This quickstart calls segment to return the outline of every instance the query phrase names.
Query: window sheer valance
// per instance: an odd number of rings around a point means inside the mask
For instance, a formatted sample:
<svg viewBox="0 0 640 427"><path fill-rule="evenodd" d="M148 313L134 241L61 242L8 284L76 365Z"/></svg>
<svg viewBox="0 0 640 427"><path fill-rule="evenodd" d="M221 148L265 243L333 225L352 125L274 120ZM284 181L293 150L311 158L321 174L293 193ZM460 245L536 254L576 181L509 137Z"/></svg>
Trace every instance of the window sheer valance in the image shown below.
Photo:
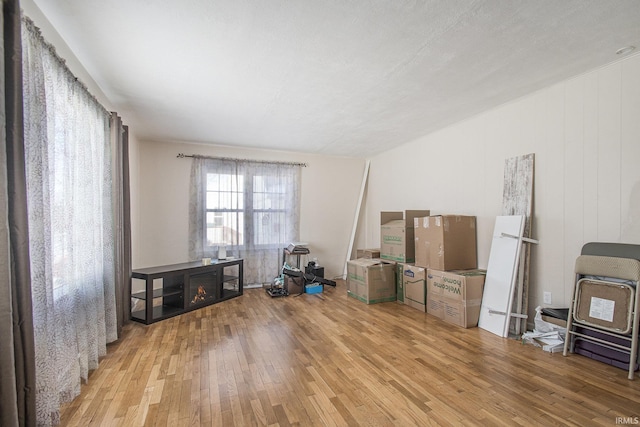
<svg viewBox="0 0 640 427"><path fill-rule="evenodd" d="M217 258L219 248L224 247L228 256L245 258L244 268L245 282L248 286L270 283L279 273L279 258L282 248L292 241L298 240L299 227L300 165L265 163L228 159L217 159L194 156L191 173L189 217L189 256L192 261L207 257Z"/></svg>

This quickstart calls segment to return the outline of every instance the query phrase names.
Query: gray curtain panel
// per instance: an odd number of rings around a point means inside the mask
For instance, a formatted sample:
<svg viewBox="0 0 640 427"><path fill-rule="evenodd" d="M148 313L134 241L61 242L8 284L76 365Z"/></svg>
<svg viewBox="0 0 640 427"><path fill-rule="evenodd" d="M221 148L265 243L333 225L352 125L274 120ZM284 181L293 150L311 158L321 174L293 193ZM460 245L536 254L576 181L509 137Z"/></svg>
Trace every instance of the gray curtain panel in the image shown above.
<svg viewBox="0 0 640 427"><path fill-rule="evenodd" d="M3 60L4 71L3 102L0 106L5 131L1 136L3 148L0 152L0 212L0 341L4 344L0 355L0 425L36 426L35 411L35 365L28 239L26 189L23 131L21 21L19 0L3 0L2 27L4 53Z"/></svg>
<svg viewBox="0 0 640 427"><path fill-rule="evenodd" d="M130 210L129 169L128 144L128 127L123 125L121 117L117 113L111 112L111 147L113 151L114 208L114 217L116 238L115 243L115 280L117 327L117 335L121 336L122 327L129 322L130 306L130 288L129 284L131 276L131 233Z"/></svg>

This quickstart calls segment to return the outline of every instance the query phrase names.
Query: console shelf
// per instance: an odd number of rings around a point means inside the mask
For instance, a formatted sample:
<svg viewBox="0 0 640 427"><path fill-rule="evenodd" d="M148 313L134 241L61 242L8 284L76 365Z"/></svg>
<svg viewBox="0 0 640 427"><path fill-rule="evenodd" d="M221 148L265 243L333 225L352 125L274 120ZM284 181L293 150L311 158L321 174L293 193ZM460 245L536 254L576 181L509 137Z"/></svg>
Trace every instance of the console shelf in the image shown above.
<svg viewBox="0 0 640 427"><path fill-rule="evenodd" d="M148 324L242 295L243 291L243 259L228 259L226 260L212 260L212 265L202 265L201 261L138 269L132 271L131 288L131 301L130 318L135 321Z"/></svg>

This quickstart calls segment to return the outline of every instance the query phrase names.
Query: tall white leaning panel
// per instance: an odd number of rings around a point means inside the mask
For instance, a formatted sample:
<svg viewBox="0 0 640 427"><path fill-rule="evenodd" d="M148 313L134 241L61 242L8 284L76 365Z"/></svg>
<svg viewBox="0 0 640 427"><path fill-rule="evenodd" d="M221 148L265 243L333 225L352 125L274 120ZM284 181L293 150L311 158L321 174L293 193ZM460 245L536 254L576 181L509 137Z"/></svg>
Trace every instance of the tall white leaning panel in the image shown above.
<svg viewBox="0 0 640 427"><path fill-rule="evenodd" d="M478 326L501 337L507 337L519 262L525 219L525 215L513 215L509 216L498 216L495 223L485 282Z"/></svg>

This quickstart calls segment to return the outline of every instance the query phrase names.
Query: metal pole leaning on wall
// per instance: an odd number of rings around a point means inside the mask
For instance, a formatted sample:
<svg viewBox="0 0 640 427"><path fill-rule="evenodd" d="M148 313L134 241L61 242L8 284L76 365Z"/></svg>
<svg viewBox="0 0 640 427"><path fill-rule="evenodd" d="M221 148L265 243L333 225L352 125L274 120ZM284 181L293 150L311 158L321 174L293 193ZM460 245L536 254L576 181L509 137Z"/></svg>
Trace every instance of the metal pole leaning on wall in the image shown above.
<svg viewBox="0 0 640 427"><path fill-rule="evenodd" d="M360 191L352 228L348 249L344 266L343 275L343 279L347 279L347 264L350 259L353 248L358 222L360 212L366 186L368 179L369 172L370 166L370 160L367 160L365 166Z"/></svg>

